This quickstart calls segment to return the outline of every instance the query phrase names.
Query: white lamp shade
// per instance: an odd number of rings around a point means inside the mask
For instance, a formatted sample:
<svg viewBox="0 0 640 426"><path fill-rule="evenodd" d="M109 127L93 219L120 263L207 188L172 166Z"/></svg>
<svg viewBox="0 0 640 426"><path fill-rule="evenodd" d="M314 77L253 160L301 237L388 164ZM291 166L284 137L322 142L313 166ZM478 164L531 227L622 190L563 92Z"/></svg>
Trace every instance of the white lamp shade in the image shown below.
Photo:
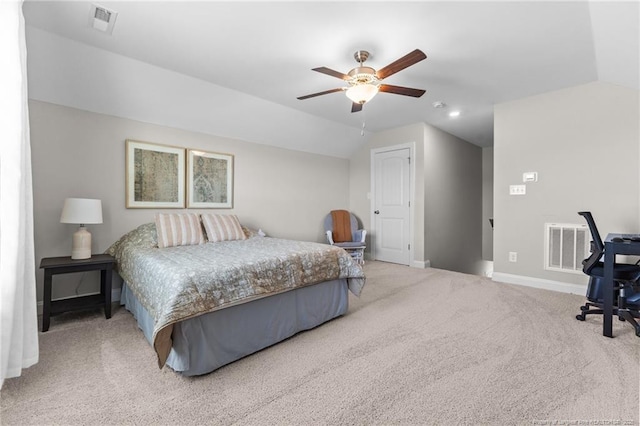
<svg viewBox="0 0 640 426"><path fill-rule="evenodd" d="M103 224L101 200L97 199L67 198L64 203L60 219L60 223L81 224Z"/></svg>
<svg viewBox="0 0 640 426"><path fill-rule="evenodd" d="M378 92L378 86L371 84L357 84L346 90L346 96L354 102L359 104L363 104L371 100Z"/></svg>

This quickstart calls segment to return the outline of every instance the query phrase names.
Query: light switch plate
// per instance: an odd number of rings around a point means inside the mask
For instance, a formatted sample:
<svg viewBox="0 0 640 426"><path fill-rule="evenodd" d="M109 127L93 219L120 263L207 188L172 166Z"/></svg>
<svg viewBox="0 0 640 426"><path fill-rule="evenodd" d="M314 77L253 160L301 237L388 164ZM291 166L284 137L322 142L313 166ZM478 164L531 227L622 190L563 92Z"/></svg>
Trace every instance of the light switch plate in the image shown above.
<svg viewBox="0 0 640 426"><path fill-rule="evenodd" d="M524 173L523 174L523 182L537 182L538 180L538 176L537 172L526 172Z"/></svg>

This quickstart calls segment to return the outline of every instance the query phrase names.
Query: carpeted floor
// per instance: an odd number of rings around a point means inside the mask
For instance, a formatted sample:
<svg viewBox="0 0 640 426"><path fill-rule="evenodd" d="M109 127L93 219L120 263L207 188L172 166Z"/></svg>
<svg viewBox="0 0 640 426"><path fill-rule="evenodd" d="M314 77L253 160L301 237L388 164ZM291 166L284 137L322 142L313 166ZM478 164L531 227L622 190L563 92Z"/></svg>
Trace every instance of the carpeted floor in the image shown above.
<svg viewBox="0 0 640 426"><path fill-rule="evenodd" d="M492 282L485 278L434 269L423 270L371 261L364 266L368 280L360 300L352 296L348 314L206 375L187 379L168 369L158 370L153 352L129 313L120 308L108 322L100 312L65 315L53 318L49 332L40 334L40 362L18 378L6 380L0 395L2 425L97 424L280 424L289 425L336 424L487 424L491 425L610 424L635 425L639 424L640 342L629 325L614 320L614 339L602 337L602 318L595 317L581 323L574 318L584 297Z"/></svg>

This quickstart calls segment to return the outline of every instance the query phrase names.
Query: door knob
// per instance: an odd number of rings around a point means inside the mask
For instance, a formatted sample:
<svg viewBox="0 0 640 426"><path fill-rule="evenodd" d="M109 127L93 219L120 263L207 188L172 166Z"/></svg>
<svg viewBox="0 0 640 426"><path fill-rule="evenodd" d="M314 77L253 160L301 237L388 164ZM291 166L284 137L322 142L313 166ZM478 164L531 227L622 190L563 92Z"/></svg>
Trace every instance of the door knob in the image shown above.
<svg viewBox="0 0 640 426"><path fill-rule="evenodd" d="M380 213L379 210L375 210L374 213L375 214L379 214Z"/></svg>

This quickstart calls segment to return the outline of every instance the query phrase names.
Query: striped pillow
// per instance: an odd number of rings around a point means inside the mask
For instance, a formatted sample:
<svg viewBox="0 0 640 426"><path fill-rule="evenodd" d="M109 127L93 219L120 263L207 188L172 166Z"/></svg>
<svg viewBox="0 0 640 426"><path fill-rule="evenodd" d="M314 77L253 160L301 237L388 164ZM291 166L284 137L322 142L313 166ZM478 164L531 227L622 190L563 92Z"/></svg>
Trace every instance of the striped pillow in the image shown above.
<svg viewBox="0 0 640 426"><path fill-rule="evenodd" d="M198 215L194 213L176 214L166 214L156 213L156 225L158 241L158 247L163 248L175 246L196 245L205 243L205 239L199 219Z"/></svg>
<svg viewBox="0 0 640 426"><path fill-rule="evenodd" d="M207 237L209 242L229 241L236 240L243 240L247 238L243 231L239 221L236 215L201 214L201 216Z"/></svg>

